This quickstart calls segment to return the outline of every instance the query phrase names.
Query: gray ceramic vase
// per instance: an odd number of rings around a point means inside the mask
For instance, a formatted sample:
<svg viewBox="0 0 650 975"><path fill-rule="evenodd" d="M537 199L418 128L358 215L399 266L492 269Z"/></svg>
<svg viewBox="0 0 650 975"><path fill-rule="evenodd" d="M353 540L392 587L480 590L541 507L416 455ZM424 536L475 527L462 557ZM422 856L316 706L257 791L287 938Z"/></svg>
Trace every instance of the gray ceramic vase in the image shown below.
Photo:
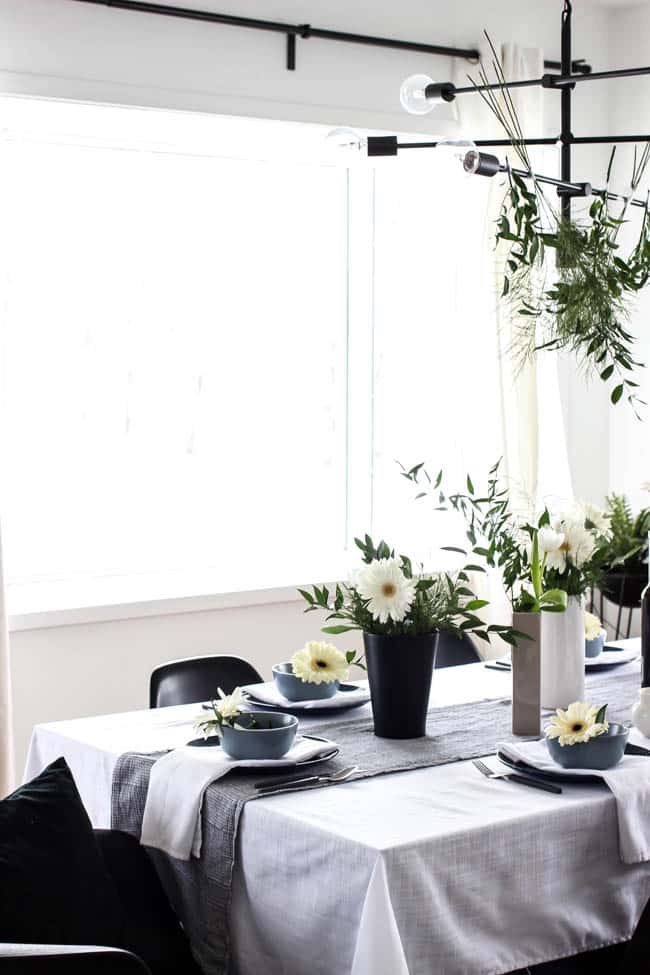
<svg viewBox="0 0 650 975"><path fill-rule="evenodd" d="M545 739L549 753L554 761L565 769L605 770L613 767L620 762L624 754L629 735L629 730L626 726L616 723L611 723L607 732L584 743L560 746L558 739Z"/></svg>
<svg viewBox="0 0 650 975"><path fill-rule="evenodd" d="M335 696L339 686L339 681L317 684L304 681L293 673L291 662L285 662L273 666L272 671L275 684L278 690L288 701L303 701L327 699Z"/></svg>
<svg viewBox="0 0 650 975"><path fill-rule="evenodd" d="M528 613L514 612L513 617L513 627L529 636L528 640L519 639L511 651L512 673L512 733L518 736L539 736L541 731L541 613Z"/></svg>
<svg viewBox="0 0 650 975"><path fill-rule="evenodd" d="M298 720L294 715L256 711L241 713L236 720L236 728L225 725L221 726L220 735L223 751L233 759L242 760L255 760L278 759L285 755L292 746L297 732Z"/></svg>

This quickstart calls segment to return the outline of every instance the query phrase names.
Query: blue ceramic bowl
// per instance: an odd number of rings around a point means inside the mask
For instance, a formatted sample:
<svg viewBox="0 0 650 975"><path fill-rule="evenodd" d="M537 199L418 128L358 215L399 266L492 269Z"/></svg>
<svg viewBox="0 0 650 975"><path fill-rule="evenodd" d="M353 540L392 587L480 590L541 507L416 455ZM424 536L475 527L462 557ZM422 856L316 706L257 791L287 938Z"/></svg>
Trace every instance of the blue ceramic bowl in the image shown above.
<svg viewBox="0 0 650 975"><path fill-rule="evenodd" d="M285 662L273 666L272 671L274 681L279 692L287 699L293 701L304 701L325 699L333 697L339 688L339 681L317 684L304 681L293 673L291 662Z"/></svg>
<svg viewBox="0 0 650 975"><path fill-rule="evenodd" d="M585 641L585 653L586 657L591 658L597 657L603 650L606 637L606 631L603 629L596 638Z"/></svg>
<svg viewBox="0 0 650 975"><path fill-rule="evenodd" d="M587 742L574 745L560 746L558 739L545 739L549 753L554 761L562 767L568 769L606 770L618 764L623 757L629 734L629 728L617 723L610 723L608 732L592 739Z"/></svg>
<svg viewBox="0 0 650 975"><path fill-rule="evenodd" d="M223 725L220 730L221 744L224 752L234 759L247 760L279 759L289 751L294 741L298 725L298 719L292 715L281 713L251 711L240 714L236 721L236 727Z"/></svg>

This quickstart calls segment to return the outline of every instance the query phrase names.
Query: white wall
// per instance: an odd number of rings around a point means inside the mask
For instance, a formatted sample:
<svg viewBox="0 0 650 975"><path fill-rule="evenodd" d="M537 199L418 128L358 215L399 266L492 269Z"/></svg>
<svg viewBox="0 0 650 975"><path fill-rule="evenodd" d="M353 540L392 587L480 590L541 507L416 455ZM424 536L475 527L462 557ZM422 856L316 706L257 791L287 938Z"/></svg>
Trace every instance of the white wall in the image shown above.
<svg viewBox="0 0 650 975"><path fill-rule="evenodd" d="M441 80L452 76L448 59L311 40L298 42L298 71L286 72L283 37L138 14L65 0L0 0L0 90L12 92L334 123L439 134L445 126L428 118L416 119L401 112L396 94L404 76L422 70ZM303 617L299 602L12 632L17 761L20 769L34 722L145 706L149 673L156 664L172 657L219 650L234 650L247 656L268 675L269 666L318 632L316 617ZM315 0L308 4L294 0L244 0L240 2L193 0L194 5L221 11L360 32L464 46L477 46L485 26L497 43L506 40L543 47L548 57L559 58L560 0L494 0L489 6L480 0L461 0L455 5L416 0L351 3L347 0ZM606 67L609 21L606 10L576 3L574 33L575 55L587 57L596 69ZM593 425L592 435L602 446L608 411L597 398L593 408L567 373L564 382L572 450L583 443L583 433ZM607 131L607 94L584 84L575 95L575 132ZM574 479L587 489L598 471L591 442L580 449ZM576 176L594 179L592 152L582 149L576 152ZM557 131L556 95L549 92L548 133Z"/></svg>

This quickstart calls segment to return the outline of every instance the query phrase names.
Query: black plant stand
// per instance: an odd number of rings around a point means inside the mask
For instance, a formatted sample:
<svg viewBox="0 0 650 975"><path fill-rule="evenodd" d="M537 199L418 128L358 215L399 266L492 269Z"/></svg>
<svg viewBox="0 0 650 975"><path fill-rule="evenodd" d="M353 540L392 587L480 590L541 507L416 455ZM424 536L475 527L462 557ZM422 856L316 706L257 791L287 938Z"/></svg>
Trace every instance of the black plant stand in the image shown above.
<svg viewBox="0 0 650 975"><path fill-rule="evenodd" d="M627 624L625 631L625 640L630 638L634 610L640 608L642 592L648 582L647 574L643 573L611 573L606 576L601 588L597 590L599 598L599 617L604 624L604 604L605 600L613 604L617 610L615 631L613 639L617 640L621 638L623 629L623 610L628 609ZM592 612L596 603L595 595L596 591L592 587L590 602Z"/></svg>

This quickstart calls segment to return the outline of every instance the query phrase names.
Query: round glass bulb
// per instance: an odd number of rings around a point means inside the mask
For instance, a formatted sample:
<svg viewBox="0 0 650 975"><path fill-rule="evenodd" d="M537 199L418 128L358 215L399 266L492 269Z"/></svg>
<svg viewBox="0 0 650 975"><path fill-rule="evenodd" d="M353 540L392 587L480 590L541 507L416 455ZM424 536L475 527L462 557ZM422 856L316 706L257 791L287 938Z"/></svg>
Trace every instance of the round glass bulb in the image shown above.
<svg viewBox="0 0 650 975"><path fill-rule="evenodd" d="M435 152L437 164L441 164L451 172L460 173L470 176L474 174L478 165L478 152L476 146L470 139L443 139L438 142Z"/></svg>
<svg viewBox="0 0 650 975"><path fill-rule="evenodd" d="M344 152L355 153L363 151L367 145L367 140L358 134L355 130L345 127L338 127L329 132L325 139L326 147L337 153Z"/></svg>
<svg viewBox="0 0 650 975"><path fill-rule="evenodd" d="M429 76L422 74L415 74L405 79L400 88L400 101L402 106L408 113L416 115L422 115L427 114L433 110L439 99L427 99L425 91L428 85L433 84L433 80Z"/></svg>

